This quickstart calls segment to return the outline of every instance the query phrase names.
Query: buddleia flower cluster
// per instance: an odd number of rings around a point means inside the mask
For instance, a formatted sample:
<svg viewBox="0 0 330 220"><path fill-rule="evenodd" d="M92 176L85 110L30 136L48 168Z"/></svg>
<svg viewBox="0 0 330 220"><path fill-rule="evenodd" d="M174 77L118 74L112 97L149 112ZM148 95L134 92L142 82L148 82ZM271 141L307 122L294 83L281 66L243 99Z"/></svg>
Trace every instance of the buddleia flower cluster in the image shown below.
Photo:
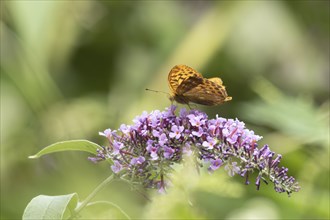
<svg viewBox="0 0 330 220"><path fill-rule="evenodd" d="M263 137L256 135L253 131L246 128L244 122L234 119L226 119L218 116L214 119L209 119L205 112L194 110L187 111L184 107L176 115L176 106L172 105L164 111L155 110L150 113L144 112L133 120L134 124L130 125L122 124L118 130L107 129L99 134L107 138L109 144L99 149L95 157L89 157L90 161L97 162L105 160L110 161L112 171L122 178L142 185L147 188L155 188L162 192L170 185L170 175L173 170L173 165L184 162L187 155L193 157L197 167L207 166L211 173L222 167L227 171L230 176L238 175L245 178L245 184L249 184L249 174L257 173L255 181L256 188L259 189L262 181L266 183L272 182L276 192L287 192L290 196L291 192L297 192L300 188L294 177L288 175L288 168L278 166L282 156L271 151L267 144L259 149L257 142Z"/></svg>

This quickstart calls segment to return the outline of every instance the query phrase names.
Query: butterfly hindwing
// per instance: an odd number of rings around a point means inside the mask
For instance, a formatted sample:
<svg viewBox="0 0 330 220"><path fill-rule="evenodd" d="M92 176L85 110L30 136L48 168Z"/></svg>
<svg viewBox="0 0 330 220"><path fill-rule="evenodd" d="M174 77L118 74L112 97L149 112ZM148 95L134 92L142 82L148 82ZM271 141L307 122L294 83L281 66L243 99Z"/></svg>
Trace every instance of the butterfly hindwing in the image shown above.
<svg viewBox="0 0 330 220"><path fill-rule="evenodd" d="M217 105L230 100L226 100L227 95L226 91L224 87L206 79L203 80L205 81L201 84L183 94L183 96L187 98L190 102L193 102L198 104L209 105Z"/></svg>
<svg viewBox="0 0 330 220"><path fill-rule="evenodd" d="M223 84L222 80L218 77L213 77L215 78L209 78L208 80L213 82L219 85L222 85Z"/></svg>
<svg viewBox="0 0 330 220"><path fill-rule="evenodd" d="M182 81L180 85L177 88L176 93L179 95L183 94L191 90L192 89L197 87L198 85L203 84L203 78L192 76L190 76L190 77Z"/></svg>

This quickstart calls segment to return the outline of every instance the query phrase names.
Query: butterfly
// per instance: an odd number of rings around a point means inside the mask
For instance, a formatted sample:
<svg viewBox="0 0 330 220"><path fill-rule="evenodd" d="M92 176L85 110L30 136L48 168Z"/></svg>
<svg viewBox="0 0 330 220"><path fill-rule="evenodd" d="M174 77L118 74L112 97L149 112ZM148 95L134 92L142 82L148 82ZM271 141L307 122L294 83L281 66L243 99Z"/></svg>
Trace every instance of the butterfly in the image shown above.
<svg viewBox="0 0 330 220"><path fill-rule="evenodd" d="M221 79L217 77L208 79L204 78L201 74L192 68L185 65L175 65L169 73L168 78L169 87L171 91L170 100L175 101L182 104L189 104L189 102L205 105L212 106L221 104L228 101L232 100L232 97L228 96L224 85L223 84Z"/></svg>

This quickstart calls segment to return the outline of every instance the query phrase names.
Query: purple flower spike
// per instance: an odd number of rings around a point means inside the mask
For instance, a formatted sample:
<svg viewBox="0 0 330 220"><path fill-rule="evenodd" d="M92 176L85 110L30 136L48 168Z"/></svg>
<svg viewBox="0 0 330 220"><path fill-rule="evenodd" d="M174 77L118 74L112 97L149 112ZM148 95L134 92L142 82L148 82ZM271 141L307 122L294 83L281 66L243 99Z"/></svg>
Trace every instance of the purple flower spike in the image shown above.
<svg viewBox="0 0 330 220"><path fill-rule="evenodd" d="M245 179L245 184L249 184L249 173L258 173L255 183L258 190L263 182L273 182L275 192L287 192L290 196L291 192L298 192L300 188L294 177L288 175L288 168L279 166L282 156L272 151L267 144L259 149L257 142L263 137L256 135L253 131L246 128L245 123L235 119L228 119L222 118L217 115L215 119L209 119L205 113L197 110L191 110L181 109L179 114L176 114L176 106L172 106L163 111L155 110L150 113L144 112L139 116L135 117L132 125L121 125L118 132L108 129L98 134L107 138L109 146L98 148L96 155L88 158L91 162L108 161L113 163L111 170L127 180L141 183L145 188L155 188L160 192L166 192L166 188L171 185L170 174L174 165L185 161L184 155L195 156L196 166L203 166L203 163L210 163L208 170L214 172L223 166L230 176L237 174Z"/></svg>

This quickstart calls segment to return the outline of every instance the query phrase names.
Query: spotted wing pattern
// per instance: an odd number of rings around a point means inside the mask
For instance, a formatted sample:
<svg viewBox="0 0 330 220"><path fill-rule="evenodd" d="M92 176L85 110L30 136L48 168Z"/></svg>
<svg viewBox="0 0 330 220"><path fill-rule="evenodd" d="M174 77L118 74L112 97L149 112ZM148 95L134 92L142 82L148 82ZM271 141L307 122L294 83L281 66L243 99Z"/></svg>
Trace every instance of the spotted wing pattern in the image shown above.
<svg viewBox="0 0 330 220"><path fill-rule="evenodd" d="M192 68L185 65L175 65L171 70L168 76L168 81L170 89L171 89L172 95L179 94L185 91L190 88L190 89L194 87L198 83L195 81L200 81L203 77L202 75ZM178 87L181 85L181 86L178 92Z"/></svg>
<svg viewBox="0 0 330 220"><path fill-rule="evenodd" d="M212 106L213 105L218 105L230 100L233 98L228 96L224 86L218 84L213 81L206 79L204 79L202 84L200 84L188 91L183 94L184 97L191 102L198 103L196 104L208 105Z"/></svg>

